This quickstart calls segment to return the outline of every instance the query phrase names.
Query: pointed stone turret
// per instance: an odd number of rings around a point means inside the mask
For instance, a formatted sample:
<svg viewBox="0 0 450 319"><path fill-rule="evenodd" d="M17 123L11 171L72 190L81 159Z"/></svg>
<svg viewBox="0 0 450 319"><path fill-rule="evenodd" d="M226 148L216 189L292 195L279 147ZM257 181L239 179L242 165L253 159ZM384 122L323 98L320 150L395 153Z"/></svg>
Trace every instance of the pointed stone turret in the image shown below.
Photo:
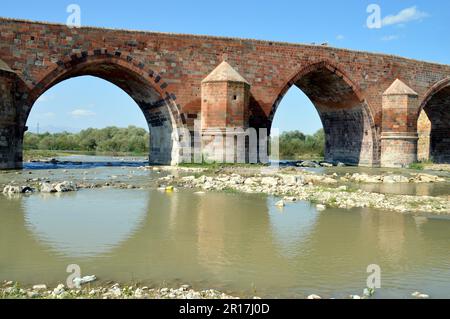
<svg viewBox="0 0 450 319"><path fill-rule="evenodd" d="M396 79L392 84L383 94L384 95L403 95L418 96L418 94L412 89L399 79Z"/></svg>
<svg viewBox="0 0 450 319"><path fill-rule="evenodd" d="M399 79L396 79L388 89L383 93L382 102L382 123L381 146L381 165L384 167L405 167L417 160L417 143L418 139L416 113L419 106L418 95L416 92Z"/></svg>
<svg viewBox="0 0 450 319"><path fill-rule="evenodd" d="M202 92L202 129L212 128L216 128L220 129L232 127L237 127L244 128L248 126L247 114L250 84L227 62L223 61L201 82Z"/></svg>
<svg viewBox="0 0 450 319"><path fill-rule="evenodd" d="M245 145L236 146L225 143L227 139L234 141L235 133L233 133L235 129L244 129L248 128L248 108L250 92L250 83L241 75L228 63L223 60L201 83L201 95L202 93L201 108L202 144L204 157L219 162L228 161L233 162L235 159L234 153L240 156L246 152ZM217 140L218 136L223 141L218 145ZM214 146L216 150L210 150Z"/></svg>
<svg viewBox="0 0 450 319"><path fill-rule="evenodd" d="M240 75L230 64L225 61L224 61L212 71L202 82L203 83L214 82L238 82L245 83L248 85L250 85L245 78Z"/></svg>

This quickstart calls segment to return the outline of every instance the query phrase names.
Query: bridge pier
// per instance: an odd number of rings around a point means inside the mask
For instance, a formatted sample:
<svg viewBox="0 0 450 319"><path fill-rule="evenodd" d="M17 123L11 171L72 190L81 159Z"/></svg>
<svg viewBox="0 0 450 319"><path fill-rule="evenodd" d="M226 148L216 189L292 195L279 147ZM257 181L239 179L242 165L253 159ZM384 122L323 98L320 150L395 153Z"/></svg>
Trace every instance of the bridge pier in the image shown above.
<svg viewBox="0 0 450 319"><path fill-rule="evenodd" d="M22 167L22 139L18 129L17 118L14 93L15 93L15 87L16 75L4 62L0 60L0 169L14 169Z"/></svg>
<svg viewBox="0 0 450 319"><path fill-rule="evenodd" d="M203 160L212 162L227 163L246 163L252 158L257 157L256 145L250 148L249 144L257 144L256 130L249 130L248 109L250 90L250 84L234 69L226 62L224 61L215 69L201 83L202 95L201 118L201 144ZM255 154L249 154L249 149L252 149ZM250 133L255 131L255 135Z"/></svg>
<svg viewBox="0 0 450 319"><path fill-rule="evenodd" d="M417 161L417 149L418 141L416 113L419 105L418 94L398 79L384 92L382 99L382 123L381 146L381 167L405 167Z"/></svg>

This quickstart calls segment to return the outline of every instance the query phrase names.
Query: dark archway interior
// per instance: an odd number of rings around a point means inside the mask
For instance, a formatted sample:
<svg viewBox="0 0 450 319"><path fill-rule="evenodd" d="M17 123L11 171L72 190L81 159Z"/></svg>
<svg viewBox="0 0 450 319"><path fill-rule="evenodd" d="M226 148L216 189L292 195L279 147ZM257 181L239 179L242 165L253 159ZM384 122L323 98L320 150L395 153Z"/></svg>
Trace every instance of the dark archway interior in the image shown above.
<svg viewBox="0 0 450 319"><path fill-rule="evenodd" d="M150 151L149 158L151 163L162 164L171 164L174 159L172 157L172 149L173 143L172 139L173 125L169 107L166 100L144 79L139 75L128 69L118 64L105 62L83 63L74 67L48 85L47 90L57 84L74 77L89 75L103 79L116 85L128 94L137 104L143 113L149 126L150 136ZM31 112L32 105L27 111L27 116Z"/></svg>
<svg viewBox="0 0 450 319"><path fill-rule="evenodd" d="M430 159L437 163L450 163L450 84L434 94L424 107L418 123L419 138L419 159L426 160Z"/></svg>
<svg viewBox="0 0 450 319"><path fill-rule="evenodd" d="M374 144L373 133L370 116L367 105L359 99L354 90L344 79L327 67L323 66L304 75L294 84L305 93L315 106L320 116L325 133L326 140L325 151L325 160L329 162L342 162L348 164L369 166L374 164Z"/></svg>

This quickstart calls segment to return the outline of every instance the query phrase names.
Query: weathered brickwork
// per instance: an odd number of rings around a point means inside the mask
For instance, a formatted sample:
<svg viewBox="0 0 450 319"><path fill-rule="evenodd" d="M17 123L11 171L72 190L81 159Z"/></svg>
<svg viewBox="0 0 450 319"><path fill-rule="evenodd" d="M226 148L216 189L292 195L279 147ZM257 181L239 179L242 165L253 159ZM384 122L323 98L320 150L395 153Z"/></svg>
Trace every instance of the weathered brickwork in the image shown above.
<svg viewBox="0 0 450 319"><path fill-rule="evenodd" d="M416 114L419 105L418 100L418 94L400 80L396 80L384 93L382 99L382 123L381 146L381 165L385 167L403 167L417 161L417 143L418 139L417 128L417 118Z"/></svg>
<svg viewBox="0 0 450 319"><path fill-rule="evenodd" d="M223 62L206 78L202 82L202 87L201 91L202 97L201 116L202 140L202 145L204 157L208 160L220 162L244 162L247 160L248 146L247 138L244 131L249 127L248 113L249 95L250 85L242 76L227 63ZM217 149L220 150L219 154L215 154Z"/></svg>
<svg viewBox="0 0 450 319"><path fill-rule="evenodd" d="M430 160L430 141L431 127L431 123L425 111L422 110L419 117L418 124L418 138L419 136L418 145L418 161L426 161Z"/></svg>
<svg viewBox="0 0 450 319"><path fill-rule="evenodd" d="M7 68L3 68L0 63L0 169L4 169L14 167L21 167L22 163L22 144L16 123L16 111L14 98L15 82L15 75Z"/></svg>
<svg viewBox="0 0 450 319"><path fill-rule="evenodd" d="M405 163L414 159L409 153L415 151L411 141L400 147L400 140L383 149L381 135L384 128L389 133L404 133L403 123L411 134L417 134L417 120L421 109L436 109L436 105L441 103L439 114L448 116L448 91L437 85L450 79L450 66L417 61L394 56L339 49L323 46L291 44L253 40L91 28L70 29L63 25L4 19L0 19L0 58L17 74L12 93L2 83L2 109L12 98L15 112L12 131L6 124L1 124L2 134L11 143L1 149L1 167L18 167L21 161L21 142L27 118L36 99L55 84L75 76L84 75L98 76L121 87L137 102L147 119L152 136L150 157L157 163L177 163L178 153L174 146L178 140L177 129L192 128L195 120L203 114L201 81L225 60L249 83L248 109L244 114L249 126L256 128L271 127L272 120L280 101L289 88L295 85L302 89L315 105L322 119L327 136L327 159L365 165L380 165L383 152L393 149L403 149L402 160L392 159L395 163ZM417 93L417 102L401 113L383 111L382 94L398 77ZM444 161L448 158L448 125L433 124L431 147L434 156ZM231 116L226 116L230 125L239 120L243 114L230 108ZM6 123L8 116L2 112L0 122ZM431 102L434 95L440 102ZM221 115L211 115L212 119Z"/></svg>

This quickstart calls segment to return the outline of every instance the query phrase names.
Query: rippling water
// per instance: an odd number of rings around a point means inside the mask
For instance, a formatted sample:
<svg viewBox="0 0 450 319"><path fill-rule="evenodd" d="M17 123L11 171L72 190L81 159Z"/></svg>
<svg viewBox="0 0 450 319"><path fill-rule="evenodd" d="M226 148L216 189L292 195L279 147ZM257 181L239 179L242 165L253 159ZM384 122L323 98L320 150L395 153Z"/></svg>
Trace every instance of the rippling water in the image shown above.
<svg viewBox="0 0 450 319"><path fill-rule="evenodd" d="M366 267L371 264L380 264L382 272L382 287L375 296L382 298L408 298L416 289L437 298L450 298L450 219L424 218L367 209L329 209L318 213L313 204L302 202L290 204L281 210L275 207L276 198L259 195L216 193L201 195L188 191L165 193L154 190L133 190L101 189L97 190L82 190L72 194L52 195L38 194L11 199L0 195L0 280L14 280L26 284L66 282L68 264L79 264L84 275L96 274L101 281L140 282L152 285L190 283L196 288L213 288L244 295L256 294L265 297L304 297L314 292L327 297L345 297L349 294L361 294L366 285Z"/></svg>

